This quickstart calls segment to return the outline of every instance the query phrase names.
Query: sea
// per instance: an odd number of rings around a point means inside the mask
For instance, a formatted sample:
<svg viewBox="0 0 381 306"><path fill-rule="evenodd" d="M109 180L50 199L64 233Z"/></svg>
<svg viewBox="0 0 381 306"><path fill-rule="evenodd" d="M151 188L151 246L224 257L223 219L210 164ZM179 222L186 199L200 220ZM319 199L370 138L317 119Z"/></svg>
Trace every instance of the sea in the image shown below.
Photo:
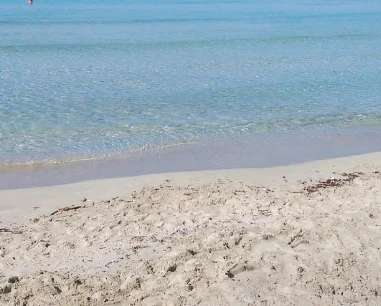
<svg viewBox="0 0 381 306"><path fill-rule="evenodd" d="M30 187L66 183L88 179L174 171L251 167L265 167L372 152L381 151L381 2L369 0L144 0L35 0L30 4L23 0L0 0L0 188Z"/></svg>

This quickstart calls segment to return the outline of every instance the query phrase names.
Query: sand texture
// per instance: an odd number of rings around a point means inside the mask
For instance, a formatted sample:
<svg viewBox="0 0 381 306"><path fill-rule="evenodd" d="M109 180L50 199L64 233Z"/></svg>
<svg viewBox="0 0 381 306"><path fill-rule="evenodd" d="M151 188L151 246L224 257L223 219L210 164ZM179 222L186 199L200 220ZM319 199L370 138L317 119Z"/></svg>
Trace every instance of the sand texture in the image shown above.
<svg viewBox="0 0 381 306"><path fill-rule="evenodd" d="M310 165L301 180L290 179L299 168L290 166L277 174L279 184L263 179L249 170L243 180L225 174L202 180L187 179L180 184L174 179L166 180L163 173L161 182L146 182L146 186L121 196L116 195L101 201L78 198L76 203L68 203L80 208L70 210L51 208L50 213L34 218L22 225L5 226L0 233L0 305L350 305L381 305L381 177L379 164L366 163L355 167L346 167L353 172L332 173L311 171L319 164ZM256 177L256 185L250 179L250 172Z"/></svg>

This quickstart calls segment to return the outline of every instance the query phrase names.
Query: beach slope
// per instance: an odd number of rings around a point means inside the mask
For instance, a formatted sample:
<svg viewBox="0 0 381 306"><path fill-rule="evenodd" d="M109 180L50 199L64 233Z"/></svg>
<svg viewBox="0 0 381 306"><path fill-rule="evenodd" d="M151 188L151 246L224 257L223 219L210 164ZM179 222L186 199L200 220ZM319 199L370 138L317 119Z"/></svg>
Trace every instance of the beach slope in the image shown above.
<svg viewBox="0 0 381 306"><path fill-rule="evenodd" d="M0 191L0 305L343 305L380 305L381 245L381 153L327 160L291 166L265 169L245 169L164 174L118 179L99 180L54 187Z"/></svg>

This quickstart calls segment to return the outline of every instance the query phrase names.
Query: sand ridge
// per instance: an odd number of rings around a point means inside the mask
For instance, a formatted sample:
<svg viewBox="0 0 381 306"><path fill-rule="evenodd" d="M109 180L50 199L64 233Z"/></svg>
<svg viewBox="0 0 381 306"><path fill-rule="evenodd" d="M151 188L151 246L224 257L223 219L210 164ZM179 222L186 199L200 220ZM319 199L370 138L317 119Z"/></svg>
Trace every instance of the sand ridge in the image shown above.
<svg viewBox="0 0 381 306"><path fill-rule="evenodd" d="M90 199L76 203L84 208L39 217L18 228L22 233L1 232L0 245L0 304L7 305L324 305L379 305L381 290L380 280L381 213L378 201L381 190L381 175L373 169L360 174L339 187L328 186L309 193L305 186L316 186L320 181L311 179L294 184L274 187L248 184L242 181L219 177L208 183L197 183L179 186L170 180L163 180L161 184L148 185L126 196L95 202ZM338 180L347 177L334 174Z"/></svg>

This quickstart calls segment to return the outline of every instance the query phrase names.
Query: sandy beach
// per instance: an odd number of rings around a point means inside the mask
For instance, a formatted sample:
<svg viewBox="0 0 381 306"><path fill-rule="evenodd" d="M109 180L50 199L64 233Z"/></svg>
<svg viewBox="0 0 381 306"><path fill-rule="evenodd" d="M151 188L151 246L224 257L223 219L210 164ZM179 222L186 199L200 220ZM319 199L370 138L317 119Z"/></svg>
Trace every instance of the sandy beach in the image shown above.
<svg viewBox="0 0 381 306"><path fill-rule="evenodd" d="M109 0L26 1L2 0L0 8L0 306L146 306L240 306L381 305L381 113L380 94L381 66L381 1L291 1L201 0L131 1Z"/></svg>
<svg viewBox="0 0 381 306"><path fill-rule="evenodd" d="M376 153L344 158L319 161L284 167L172 173L124 178L90 181L60 186L0 191L0 305L343 305L380 305L381 245L381 213L379 201L381 192L381 153Z"/></svg>

